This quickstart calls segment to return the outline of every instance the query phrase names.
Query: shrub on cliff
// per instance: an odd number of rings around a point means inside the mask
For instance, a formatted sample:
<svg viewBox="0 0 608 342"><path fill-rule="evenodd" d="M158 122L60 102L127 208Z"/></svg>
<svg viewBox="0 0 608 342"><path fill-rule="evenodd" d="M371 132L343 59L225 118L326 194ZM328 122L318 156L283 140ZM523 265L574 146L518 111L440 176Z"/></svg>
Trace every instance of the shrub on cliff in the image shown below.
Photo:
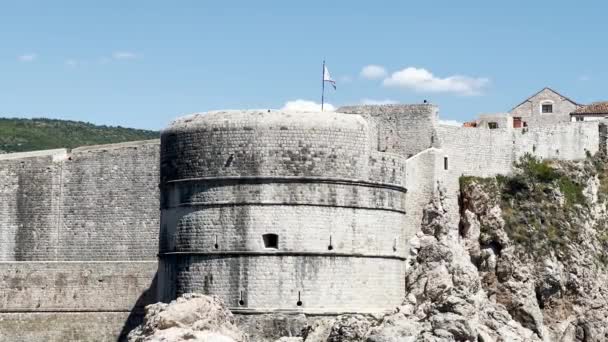
<svg viewBox="0 0 608 342"><path fill-rule="evenodd" d="M521 252L541 257L551 253L562 259L569 258L572 245L580 242L579 231L580 227L587 219L591 199L587 198L584 193L590 180L598 179L600 196L604 188L608 190L608 174L605 160L600 156L594 156L580 162L541 160L528 154L515 163L515 171L510 176L501 175L491 178L463 177L461 181L461 190L472 184L482 186L486 192L496 194L499 199L505 225L504 229L513 243L520 247ZM607 228L603 224L601 232Z"/></svg>

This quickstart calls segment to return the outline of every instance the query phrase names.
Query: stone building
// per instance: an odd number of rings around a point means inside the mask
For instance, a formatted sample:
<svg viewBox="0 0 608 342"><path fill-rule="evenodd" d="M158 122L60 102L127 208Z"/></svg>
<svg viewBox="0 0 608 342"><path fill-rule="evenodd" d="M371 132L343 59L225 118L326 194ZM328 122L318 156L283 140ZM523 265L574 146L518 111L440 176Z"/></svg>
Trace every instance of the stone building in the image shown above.
<svg viewBox="0 0 608 342"><path fill-rule="evenodd" d="M608 102L595 102L589 105L583 106L570 113L571 121L575 122L586 121L593 121L602 120L608 117Z"/></svg>
<svg viewBox="0 0 608 342"><path fill-rule="evenodd" d="M512 127L517 128L517 126L514 122L513 117L508 113L497 113L493 114L480 114L478 120L475 121L475 125L473 127L487 128L490 129L504 128L508 128Z"/></svg>
<svg viewBox="0 0 608 342"><path fill-rule="evenodd" d="M520 121L522 126L533 126L537 127L544 126L556 123L570 122L570 113L582 107L582 105L546 86L545 88L533 95L516 106L510 111L515 127L519 127Z"/></svg>

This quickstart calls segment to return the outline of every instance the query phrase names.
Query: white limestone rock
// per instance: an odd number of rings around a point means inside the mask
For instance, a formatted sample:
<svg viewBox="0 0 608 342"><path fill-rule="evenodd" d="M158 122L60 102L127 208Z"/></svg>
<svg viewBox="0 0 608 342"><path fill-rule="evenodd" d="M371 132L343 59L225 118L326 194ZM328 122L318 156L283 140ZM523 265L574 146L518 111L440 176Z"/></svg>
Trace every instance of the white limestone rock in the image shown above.
<svg viewBox="0 0 608 342"><path fill-rule="evenodd" d="M153 304L146 307L146 311L143 323L128 334L128 342L153 342L170 341L209 342L248 342L249 340L234 324L234 316L217 297L212 297L191 293L182 296L168 304L162 303Z"/></svg>

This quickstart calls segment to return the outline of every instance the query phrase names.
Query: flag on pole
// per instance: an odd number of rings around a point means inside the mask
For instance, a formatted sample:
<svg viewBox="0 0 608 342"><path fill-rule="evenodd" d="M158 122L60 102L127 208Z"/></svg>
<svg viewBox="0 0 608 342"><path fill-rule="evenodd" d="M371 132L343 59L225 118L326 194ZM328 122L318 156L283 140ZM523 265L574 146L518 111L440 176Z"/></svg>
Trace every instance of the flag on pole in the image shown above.
<svg viewBox="0 0 608 342"><path fill-rule="evenodd" d="M336 89L336 82L332 79L328 70L326 66L324 66L324 70L323 79L324 82L329 82L333 87L335 91Z"/></svg>

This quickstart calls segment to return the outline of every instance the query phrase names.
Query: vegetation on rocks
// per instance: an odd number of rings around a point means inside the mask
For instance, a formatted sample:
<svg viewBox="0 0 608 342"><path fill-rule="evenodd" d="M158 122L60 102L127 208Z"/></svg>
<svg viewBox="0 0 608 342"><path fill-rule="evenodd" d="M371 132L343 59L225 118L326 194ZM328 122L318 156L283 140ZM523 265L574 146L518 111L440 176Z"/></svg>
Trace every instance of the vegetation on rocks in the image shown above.
<svg viewBox="0 0 608 342"><path fill-rule="evenodd" d="M585 196L584 191L595 178L599 183L597 194L598 201L608 202L608 172L606 160L602 155L590 156L585 160L578 162L540 160L527 154L515 164L515 172L508 176L501 175L491 178L461 177L461 189L474 182L483 187L485 192L497 196L505 224L504 229L513 243L521 247L519 252L528 253L535 257L543 257L552 252L558 259L571 258L570 247L580 242L580 225L590 221L589 216L590 199ZM597 222L598 239L608 241L608 230L605 223ZM599 260L608 260L608 254L604 251L600 251Z"/></svg>
<svg viewBox="0 0 608 342"><path fill-rule="evenodd" d="M154 139L159 137L159 132L155 131L92 124L84 122L38 118L34 119L0 118L0 153L19 152L58 148L72 148L80 146L123 142L139 140Z"/></svg>

